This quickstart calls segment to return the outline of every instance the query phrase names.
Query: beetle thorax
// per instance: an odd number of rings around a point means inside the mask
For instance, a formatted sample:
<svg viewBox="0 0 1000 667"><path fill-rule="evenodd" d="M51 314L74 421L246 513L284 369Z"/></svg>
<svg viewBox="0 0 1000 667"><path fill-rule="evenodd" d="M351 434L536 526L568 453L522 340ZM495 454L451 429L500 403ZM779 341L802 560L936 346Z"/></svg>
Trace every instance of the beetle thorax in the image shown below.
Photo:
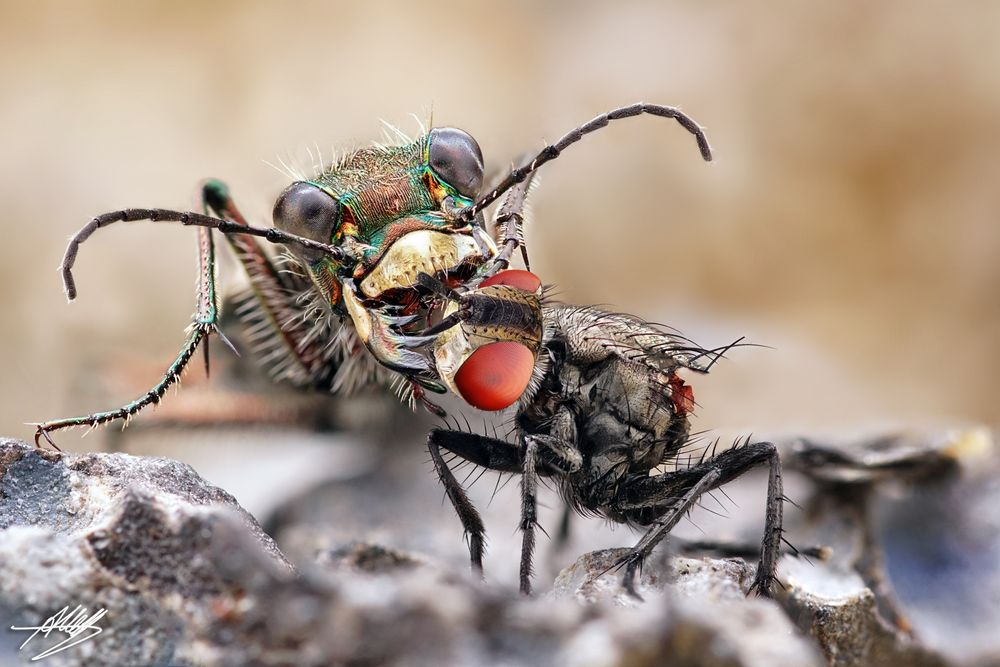
<svg viewBox="0 0 1000 667"><path fill-rule="evenodd" d="M436 209L438 205L423 181L423 139L410 144L399 146L363 148L350 154L316 179L316 184L327 190L340 201L350 212L338 231L338 235L355 234L366 241L395 220L408 215Z"/></svg>

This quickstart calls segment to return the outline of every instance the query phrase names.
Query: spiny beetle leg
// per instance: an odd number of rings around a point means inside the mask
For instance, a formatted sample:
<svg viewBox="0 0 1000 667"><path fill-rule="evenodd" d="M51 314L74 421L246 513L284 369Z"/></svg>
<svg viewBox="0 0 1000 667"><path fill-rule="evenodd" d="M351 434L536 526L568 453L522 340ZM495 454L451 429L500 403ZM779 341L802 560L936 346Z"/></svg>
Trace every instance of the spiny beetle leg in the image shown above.
<svg viewBox="0 0 1000 667"><path fill-rule="evenodd" d="M495 228L494 232L495 240L500 249L493 263L484 276L488 278L509 267L514 251L520 248L525 268L530 271L530 266L523 231L525 206L527 197L534 179L534 173L523 181L512 187L500 208L495 219Z"/></svg>
<svg viewBox="0 0 1000 667"><path fill-rule="evenodd" d="M293 272L279 270L257 240L251 236L239 234L226 234L226 239L249 278L252 293L249 302L240 305L247 310L243 320L249 323L251 337L262 341L264 347L276 342L283 351L279 364L274 367L285 378L300 386L317 385L323 381L322 373L329 372L321 341L308 338L310 328L302 316L301 307L295 303L295 297L311 288L310 281ZM205 213L212 213L222 219L247 227L247 221L237 207L228 187L222 180L212 178L204 180L199 187L200 204Z"/></svg>
<svg viewBox="0 0 1000 667"><path fill-rule="evenodd" d="M94 428L102 424L121 419L125 420L127 425L128 420L148 405L157 404L170 386L176 383L201 342L214 330L214 325L195 324L179 355L169 367L161 380L144 395L121 407L110 411L99 412L84 416L56 420L35 424L36 428L35 443L39 445L39 437L43 437L50 444L55 447L50 435L53 431L80 426Z"/></svg>
<svg viewBox="0 0 1000 667"><path fill-rule="evenodd" d="M118 409L79 417L57 420L39 424L35 439L37 445L39 435L43 436L50 445L55 446L49 435L51 431L77 426L88 426L92 428L116 419L129 419L147 405L158 402L170 385L177 381L199 344L205 342L205 362L206 374L210 369L207 341L208 334L216 331L219 314L219 300L216 285L216 265L214 241L209 228L198 227L198 238L199 274L196 309L190 334L178 356L165 373L161 381L143 396ZM228 192L219 181L207 182L200 189L202 209L207 213L210 206L224 207ZM64 277L71 276L69 270L76 255L67 251L67 257L64 261ZM70 278L67 282L67 292L71 297L75 296L75 286ZM246 224L233 205L232 209L241 224Z"/></svg>
<svg viewBox="0 0 1000 667"><path fill-rule="evenodd" d="M442 419L446 419L448 415L446 411L427 397L426 389L413 379L408 379L410 386L413 398L421 403L428 412Z"/></svg>
<svg viewBox="0 0 1000 667"><path fill-rule="evenodd" d="M88 426L92 428L114 420L123 419L125 423L146 406L158 403L168 388L176 382L199 346L210 334L218 331L219 301L216 286L216 265L214 241L208 228L198 227L198 240L199 272L196 309L188 337L174 362L169 366L161 380L144 395L117 409L95 413L86 416L61 419L38 424L35 440L38 445L38 435L44 436L47 441L54 446L49 434L54 431L77 426ZM206 355L206 373L209 367Z"/></svg>

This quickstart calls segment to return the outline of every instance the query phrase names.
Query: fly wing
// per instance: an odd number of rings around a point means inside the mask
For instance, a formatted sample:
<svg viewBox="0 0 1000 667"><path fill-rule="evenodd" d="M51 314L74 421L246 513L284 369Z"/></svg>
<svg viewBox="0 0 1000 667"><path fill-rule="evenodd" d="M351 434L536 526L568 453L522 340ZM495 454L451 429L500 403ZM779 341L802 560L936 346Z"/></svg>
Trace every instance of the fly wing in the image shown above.
<svg viewBox="0 0 1000 667"><path fill-rule="evenodd" d="M571 306L560 304L546 304L545 319L548 327L565 341L571 358L586 363L595 363L614 356L628 362L644 365L655 371L670 373L681 367L706 373L720 352L703 348L677 332L630 315L608 312L592 306Z"/></svg>

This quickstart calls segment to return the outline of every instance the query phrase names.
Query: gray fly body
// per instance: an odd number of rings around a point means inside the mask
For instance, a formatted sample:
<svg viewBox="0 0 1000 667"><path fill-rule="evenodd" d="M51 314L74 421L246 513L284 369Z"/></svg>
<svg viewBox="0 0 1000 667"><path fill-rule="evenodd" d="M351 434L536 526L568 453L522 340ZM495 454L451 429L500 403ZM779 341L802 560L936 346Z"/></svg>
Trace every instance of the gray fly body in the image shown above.
<svg viewBox="0 0 1000 667"><path fill-rule="evenodd" d="M630 316L592 308L549 303L542 306L545 328L535 383L518 401L509 438L490 437L458 428L433 429L427 440L434 464L467 534L473 568L481 570L486 531L478 513L442 455L442 449L481 467L521 475L522 500L520 528L522 532L521 591L529 593L537 518L537 489L540 477L554 482L569 507L579 512L646 529L644 537L621 561L626 589L635 594L635 574L646 557L703 495L761 464L769 465L766 520L759 567L752 588L762 595L770 594L781 540L782 484L777 450L772 443L747 441L669 472L656 472L657 468L677 460L691 443L689 416L695 404L690 389L677 374L680 368L705 373L732 345L713 350L703 349L677 334Z"/></svg>

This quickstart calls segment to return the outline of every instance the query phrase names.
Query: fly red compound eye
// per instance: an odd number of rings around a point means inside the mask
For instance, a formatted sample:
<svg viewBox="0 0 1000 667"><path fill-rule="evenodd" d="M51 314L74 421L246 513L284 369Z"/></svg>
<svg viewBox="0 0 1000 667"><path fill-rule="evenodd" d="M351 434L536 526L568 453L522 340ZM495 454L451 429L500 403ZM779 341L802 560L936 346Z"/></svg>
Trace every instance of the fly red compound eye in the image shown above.
<svg viewBox="0 0 1000 667"><path fill-rule="evenodd" d="M486 279L480 284L480 288L495 285L508 285L532 293L536 293L541 286L541 280L532 272L525 270L510 269L498 273Z"/></svg>
<svg viewBox="0 0 1000 667"><path fill-rule="evenodd" d="M520 343L508 341L500 341L480 347L464 362L455 375L455 384L463 398L471 405L479 409L489 411L497 411L508 407L517 401L526 389L529 383L536 358L529 348Z"/></svg>

